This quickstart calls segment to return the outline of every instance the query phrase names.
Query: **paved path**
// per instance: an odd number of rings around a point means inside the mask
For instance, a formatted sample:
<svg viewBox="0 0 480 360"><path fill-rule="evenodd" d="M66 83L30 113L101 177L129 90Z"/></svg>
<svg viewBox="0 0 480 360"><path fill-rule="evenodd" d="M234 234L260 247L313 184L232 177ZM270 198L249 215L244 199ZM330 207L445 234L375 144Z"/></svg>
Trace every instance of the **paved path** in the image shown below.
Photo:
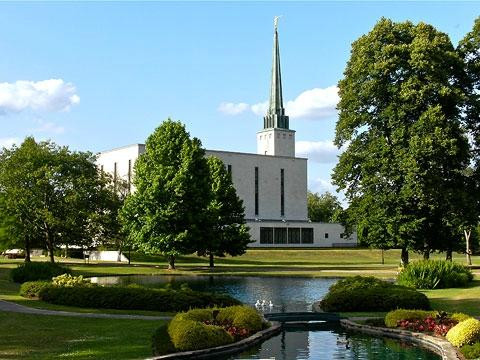
<svg viewBox="0 0 480 360"><path fill-rule="evenodd" d="M85 313L40 309L28 307L11 302L0 300L0 311L12 312L19 313L39 315L69 316L75 317L96 318L119 319L146 320L169 320L173 317L165 316L154 316L138 315L116 314L89 313Z"/></svg>

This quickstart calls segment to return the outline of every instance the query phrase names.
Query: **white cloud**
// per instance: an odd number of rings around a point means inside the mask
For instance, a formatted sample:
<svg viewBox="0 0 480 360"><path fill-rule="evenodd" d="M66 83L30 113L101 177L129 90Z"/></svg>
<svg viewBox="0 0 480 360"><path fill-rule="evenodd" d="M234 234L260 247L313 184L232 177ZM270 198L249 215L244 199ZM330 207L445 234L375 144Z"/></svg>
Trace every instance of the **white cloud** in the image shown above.
<svg viewBox="0 0 480 360"><path fill-rule="evenodd" d="M336 106L339 100L338 89L335 85L325 88L314 88L303 92L294 99L286 102L285 106L287 115L294 119L301 118L315 120L326 118L336 115ZM229 103L227 102L220 104L218 110L228 115L237 115L249 110L258 116L264 116L268 108L268 101L264 101L256 104L250 105L246 103Z"/></svg>
<svg viewBox="0 0 480 360"><path fill-rule="evenodd" d="M40 126L37 128L33 129L34 132L40 132L57 134L61 134L65 132L65 128L63 126L59 126L52 122L45 122L42 120L38 120L38 122Z"/></svg>
<svg viewBox="0 0 480 360"><path fill-rule="evenodd" d="M12 147L12 145L21 143L20 142L20 139L15 137L12 137L8 138L0 138L0 149L6 147L4 148L8 148Z"/></svg>
<svg viewBox="0 0 480 360"><path fill-rule="evenodd" d="M251 111L255 114L259 116L265 116L266 112L267 113L269 102L267 101L259 103L258 103L251 106Z"/></svg>
<svg viewBox="0 0 480 360"><path fill-rule="evenodd" d="M314 162L321 163L333 163L337 162L338 155L340 155L343 150L338 148L334 145L332 141L297 141L295 145L296 149L296 156L301 157L305 157Z"/></svg>
<svg viewBox="0 0 480 360"><path fill-rule="evenodd" d="M39 111L55 112L56 111L68 111L74 105L79 103L80 99L76 92L75 86L71 83L67 83L60 79L51 79L36 82L30 81L17 81L14 83L0 83L0 114L19 112L28 109Z"/></svg>
<svg viewBox="0 0 480 360"><path fill-rule="evenodd" d="M313 192L323 194L321 193L329 192L335 195L338 195L336 191L336 187L332 184L330 180L326 180L321 178L316 178L309 181L309 190Z"/></svg>
<svg viewBox="0 0 480 360"><path fill-rule="evenodd" d="M219 111L227 115L237 115L249 109L249 105L245 103L238 103L224 102L219 105L218 110Z"/></svg>
<svg viewBox="0 0 480 360"><path fill-rule="evenodd" d="M336 115L336 106L339 100L338 89L336 86L331 86L326 88L316 88L304 91L293 100L287 102L285 107L287 115L288 115L292 118L302 118L315 120L330 117Z"/></svg>

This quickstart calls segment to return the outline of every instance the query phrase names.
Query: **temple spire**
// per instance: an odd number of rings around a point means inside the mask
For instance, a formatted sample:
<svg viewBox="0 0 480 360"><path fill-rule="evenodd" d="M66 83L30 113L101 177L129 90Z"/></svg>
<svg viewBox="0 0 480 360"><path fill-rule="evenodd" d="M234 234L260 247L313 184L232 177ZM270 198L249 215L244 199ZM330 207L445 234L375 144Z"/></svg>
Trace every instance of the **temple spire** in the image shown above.
<svg viewBox="0 0 480 360"><path fill-rule="evenodd" d="M289 118L285 115L285 111L283 107L282 85L281 78L280 56L278 36L278 22L279 16L274 16L274 40L273 49L272 72L270 94L269 106L267 114L264 118L264 128L282 128L289 129Z"/></svg>

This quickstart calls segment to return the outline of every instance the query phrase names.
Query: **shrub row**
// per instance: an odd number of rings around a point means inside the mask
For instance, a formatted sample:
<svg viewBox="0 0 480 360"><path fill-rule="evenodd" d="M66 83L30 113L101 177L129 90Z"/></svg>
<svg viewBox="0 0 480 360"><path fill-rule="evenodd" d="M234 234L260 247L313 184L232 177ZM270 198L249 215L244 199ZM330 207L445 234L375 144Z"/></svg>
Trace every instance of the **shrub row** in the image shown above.
<svg viewBox="0 0 480 360"><path fill-rule="evenodd" d="M262 329L263 325L262 318L256 310L250 307L244 306L233 306L229 307L216 309L196 309L183 313L177 314L168 325L168 333L170 341L176 351L183 351L196 350L224 345L235 341L235 337L229 331L235 328L244 330L246 334L252 334ZM156 336L153 337L155 342L153 346L156 355L161 355L160 351L171 351L167 341L159 336L164 334L164 329L162 328L157 330Z"/></svg>
<svg viewBox="0 0 480 360"><path fill-rule="evenodd" d="M68 268L55 263L43 262L28 262L20 265L18 267L11 270L10 275L12 280L17 283L23 283L29 281L46 280L50 280L54 277L64 274L71 274L71 270Z"/></svg>
<svg viewBox="0 0 480 360"><path fill-rule="evenodd" d="M455 263L451 261L439 260L424 260L410 263L402 269L397 278L397 284L412 287L419 289L428 289L443 288L462 287L466 286L469 282L473 280L473 274L469 268L461 264Z"/></svg>
<svg viewBox="0 0 480 360"><path fill-rule="evenodd" d="M52 283L47 281L32 281L30 282L25 282L21 285L20 290L20 295L27 298L38 298L41 290L52 286Z"/></svg>
<svg viewBox="0 0 480 360"><path fill-rule="evenodd" d="M350 278L344 279L331 286L328 293L320 302L320 306L324 311L335 312L368 311L388 311L400 308L429 310L430 306L428 298L423 294L411 288L400 286L371 277L366 277L356 276Z"/></svg>
<svg viewBox="0 0 480 360"><path fill-rule="evenodd" d="M39 290L38 295L40 299L50 303L83 307L94 308L126 309L149 310L171 312L185 311L194 308L215 307L213 306L223 307L241 304L238 300L226 295L206 293L189 290L155 289L136 287L105 287L94 285L86 286L64 287L52 285L43 287Z"/></svg>

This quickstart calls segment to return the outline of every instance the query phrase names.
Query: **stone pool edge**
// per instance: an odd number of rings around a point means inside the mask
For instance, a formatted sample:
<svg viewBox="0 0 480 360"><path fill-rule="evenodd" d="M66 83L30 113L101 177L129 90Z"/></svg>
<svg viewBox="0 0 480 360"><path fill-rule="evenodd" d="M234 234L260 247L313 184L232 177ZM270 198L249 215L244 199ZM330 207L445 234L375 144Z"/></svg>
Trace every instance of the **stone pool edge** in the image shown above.
<svg viewBox="0 0 480 360"><path fill-rule="evenodd" d="M212 348L210 348L192 351L180 352L148 358L150 360L160 360L193 359L208 359L222 356L226 356L241 352L258 343L260 343L281 332L282 326L279 322L271 322L271 326L268 328L260 331L245 339L229 344Z"/></svg>
<svg viewBox="0 0 480 360"><path fill-rule="evenodd" d="M452 345L446 340L421 333L406 331L408 330L402 330L376 327L357 323L350 319L341 319L340 322L343 327L347 329L381 337L387 337L401 340L419 345L441 356L443 360L465 360L462 354Z"/></svg>

